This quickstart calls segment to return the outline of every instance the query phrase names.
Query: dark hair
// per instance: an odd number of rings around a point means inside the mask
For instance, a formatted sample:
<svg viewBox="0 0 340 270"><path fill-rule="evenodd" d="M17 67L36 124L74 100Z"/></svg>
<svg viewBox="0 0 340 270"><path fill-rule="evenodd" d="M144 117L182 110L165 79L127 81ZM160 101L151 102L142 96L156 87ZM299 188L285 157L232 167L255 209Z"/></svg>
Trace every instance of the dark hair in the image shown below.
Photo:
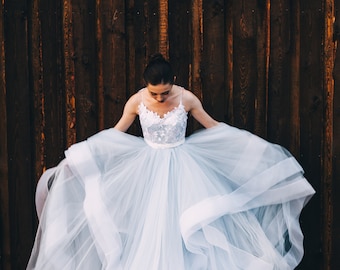
<svg viewBox="0 0 340 270"><path fill-rule="evenodd" d="M174 82L174 74L171 66L169 62L164 58L162 54L158 53L154 54L150 58L149 62L144 71L143 76L144 79L146 84L156 85L161 84L173 84Z"/></svg>

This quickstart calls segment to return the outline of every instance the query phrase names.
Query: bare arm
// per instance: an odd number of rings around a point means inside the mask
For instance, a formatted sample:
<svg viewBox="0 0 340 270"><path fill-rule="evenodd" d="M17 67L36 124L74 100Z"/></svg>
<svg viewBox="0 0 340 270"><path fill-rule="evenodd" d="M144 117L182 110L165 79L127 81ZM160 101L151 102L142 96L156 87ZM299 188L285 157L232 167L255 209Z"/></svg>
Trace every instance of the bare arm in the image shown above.
<svg viewBox="0 0 340 270"><path fill-rule="evenodd" d="M137 94L135 94L127 101L124 107L123 114L119 121L118 122L114 127L116 129L123 132L126 132L131 125L135 119L137 115L138 99L138 98Z"/></svg>
<svg viewBox="0 0 340 270"><path fill-rule="evenodd" d="M189 109L193 117L202 125L206 128L210 128L217 125L219 123L215 120L204 110L202 105L200 101L195 95L188 91L186 91L187 99L187 101L189 105Z"/></svg>

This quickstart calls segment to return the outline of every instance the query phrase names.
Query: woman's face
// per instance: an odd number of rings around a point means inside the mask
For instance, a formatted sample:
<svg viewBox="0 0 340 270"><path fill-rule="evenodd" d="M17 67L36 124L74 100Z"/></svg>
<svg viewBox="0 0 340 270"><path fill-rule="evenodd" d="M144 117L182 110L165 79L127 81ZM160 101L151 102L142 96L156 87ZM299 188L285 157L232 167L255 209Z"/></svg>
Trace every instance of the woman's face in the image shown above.
<svg viewBox="0 0 340 270"><path fill-rule="evenodd" d="M167 83L169 84L160 84L154 85L148 84L147 87L150 96L160 103L161 103L165 102L170 95L171 94L172 86L174 85Z"/></svg>

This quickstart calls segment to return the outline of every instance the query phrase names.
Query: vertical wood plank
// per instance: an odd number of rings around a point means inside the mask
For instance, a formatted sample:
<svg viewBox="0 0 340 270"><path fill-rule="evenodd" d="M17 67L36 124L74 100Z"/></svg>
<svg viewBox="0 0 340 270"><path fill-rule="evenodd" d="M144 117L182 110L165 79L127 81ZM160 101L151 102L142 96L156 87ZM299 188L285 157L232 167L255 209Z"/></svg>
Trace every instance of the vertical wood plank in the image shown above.
<svg viewBox="0 0 340 270"><path fill-rule="evenodd" d="M97 78L97 110L98 124L98 128L99 130L103 130L105 126L104 96L104 92L103 69L103 38L102 27L101 4L101 0L96 0L96 38L97 56L97 60L96 64L97 74L96 72Z"/></svg>
<svg viewBox="0 0 340 270"><path fill-rule="evenodd" d="M30 76L32 80L34 95L33 103L34 111L33 109L34 121L34 135L35 141L40 142L35 144L35 152L34 150L35 158L35 169L34 176L35 180L39 179L39 177L45 168L46 168L44 154L45 156L45 135L44 131L45 127L44 107L43 80L43 76L42 71L43 67L42 60L42 46L41 25L39 15L39 10L40 0L34 0L32 4L31 29L31 65L32 67ZM36 181L33 183L36 184Z"/></svg>
<svg viewBox="0 0 340 270"><path fill-rule="evenodd" d="M63 15L62 19L63 23L62 27L63 31L63 50L65 85L65 106L66 120L65 124L66 142L66 146L68 147L76 142L76 105L75 74L75 67L74 63L75 53L73 43L73 27L72 8L72 4L71 0L63 0Z"/></svg>
<svg viewBox="0 0 340 270"><path fill-rule="evenodd" d="M111 2L105 1L101 2L102 27L103 49L103 53L105 56L103 59L103 75L104 97L104 104L105 126L106 128L111 127L118 121L121 116L124 104L127 98L126 81L126 43L125 20L124 13L125 15L125 2L116 0Z"/></svg>
<svg viewBox="0 0 340 270"><path fill-rule="evenodd" d="M95 1L72 0L72 12L73 22L72 26L73 34L72 32L73 37L72 41L74 45L74 52L75 86L76 91L75 95L76 101L76 138L78 142L94 134L97 130L97 119L96 115L97 111L97 95L94 89L96 89L96 42L95 25L96 15L95 8ZM111 20L116 20L112 16ZM113 14L111 15L115 16L118 14Z"/></svg>
<svg viewBox="0 0 340 270"><path fill-rule="evenodd" d="M191 9L190 2L186 1L178 2L170 1L169 4L169 59L174 70L176 77L176 83L188 89L189 73L190 71L189 66L191 63L191 51L192 46L191 41L192 34L190 34L192 30L191 26L192 14Z"/></svg>
<svg viewBox="0 0 340 270"><path fill-rule="evenodd" d="M0 257L1 255L0 264L0 268L6 270L11 270L11 237L9 200L9 193L8 180L9 182L8 161L7 136L8 132L7 127L7 103L6 82L5 59L5 54L4 15L4 0L2 0L0 6L0 116L1 114L0 123L0 131L1 129L0 138L0 214L1 218L0 223Z"/></svg>
<svg viewBox="0 0 340 270"><path fill-rule="evenodd" d="M143 51L143 46L141 40L142 35L137 33L136 25L141 26L142 18L141 8L135 5L135 0L126 0L125 24L126 34L126 72L127 76L126 83L126 97L127 99L137 91L143 86L142 78L141 69L137 71L137 64L140 59L144 63L145 57ZM137 118L129 129L128 133L136 135L141 135L141 131L139 121Z"/></svg>
<svg viewBox="0 0 340 270"><path fill-rule="evenodd" d="M234 41L233 37L234 33L233 14L233 8L232 1L228 1L226 7L226 17L225 21L226 27L226 54L226 60L227 64L225 74L226 72L226 85L228 93L228 99L226 104L228 113L226 121L234 126L234 108L233 104L234 96L234 70L234 64L233 53L234 55L233 46Z"/></svg>
<svg viewBox="0 0 340 270"><path fill-rule="evenodd" d="M169 57L169 46L168 27L168 0L162 0L160 1L159 2L159 51L164 57L168 59Z"/></svg>
<svg viewBox="0 0 340 270"><path fill-rule="evenodd" d="M192 44L192 13L190 1L184 1L180 2L176 1L169 1L169 60L172 66L175 73L176 78L175 83L182 86L187 89L193 90L190 82L191 78ZM189 117L187 132L187 134L191 134L194 129L193 124L197 125L197 123L193 121L193 117Z"/></svg>
<svg viewBox="0 0 340 270"><path fill-rule="evenodd" d="M292 40L291 45L291 82L290 89L291 87L290 104L290 141L289 148L291 152L297 159L300 155L300 96L300 46L301 48L300 39L301 34L300 23L300 1L292 1L291 4L291 12L292 16L291 23L291 36Z"/></svg>
<svg viewBox="0 0 340 270"><path fill-rule="evenodd" d="M133 20L133 24L134 50L134 57L133 61L130 66L134 69L135 78L134 83L136 90L143 86L144 86L144 81L142 76L149 57L152 52L149 48L149 43L146 37L150 36L150 30L148 24L148 4L151 4L144 1L134 1L133 6L133 14L132 16ZM157 44L157 37L153 42ZM156 33L154 31L153 36L156 36ZM138 24L138 28L134 27ZM130 2L130 7L132 4Z"/></svg>
<svg viewBox="0 0 340 270"><path fill-rule="evenodd" d="M202 55L203 45L203 7L202 0L193 0L192 3L192 41L193 45L191 73L191 77L189 83L189 89L197 96L202 100L202 93L201 70Z"/></svg>
<svg viewBox="0 0 340 270"><path fill-rule="evenodd" d="M257 84L255 97L254 122L254 133L262 137L267 137L267 123L268 81L269 66L270 38L270 0L263 0L258 2L258 6L256 14L257 26Z"/></svg>
<svg viewBox="0 0 340 270"><path fill-rule="evenodd" d="M5 55L7 107L8 139L7 137L8 157L9 201L10 210L11 238L11 264L12 269L25 269L28 258L30 254L33 237L35 231L34 202L33 198L34 190L32 178L32 144L34 140L31 133L32 129L31 107L32 101L29 76L28 51L28 9L27 2L23 0L17 1L5 1L5 7L7 14L5 20Z"/></svg>
<svg viewBox="0 0 340 270"><path fill-rule="evenodd" d="M333 180L333 184L332 191L334 195L333 198L333 219L332 242L332 246L331 269L340 269L340 260L338 254L340 254L340 202L339 197L335 195L340 193L340 139L339 141L340 135L340 47L339 49L340 41L340 0L335 0L334 3L335 19L334 28L335 54L335 60L333 73L334 83L334 98L333 133L333 174L332 176Z"/></svg>
<svg viewBox="0 0 340 270"><path fill-rule="evenodd" d="M271 1L271 43L270 64L271 68L269 74L270 90L268 94L268 138L269 140L280 144L288 148L289 146L289 132L290 128L289 121L291 112L290 111L290 97L291 93L290 84L290 66L291 46L292 38L290 30L291 30L291 12L288 0L280 0L278 1Z"/></svg>
<svg viewBox="0 0 340 270"><path fill-rule="evenodd" d="M257 29L257 25L255 12L257 5L256 1L251 1L241 0L233 3L234 13L234 45L234 67L233 71L234 77L234 87L233 92L234 99L233 103L234 113L234 125L238 127L253 131L254 129L254 114L255 92L254 90L257 86L257 55L256 57L257 45L256 37Z"/></svg>
<svg viewBox="0 0 340 270"><path fill-rule="evenodd" d="M48 168L56 165L64 156L64 152L67 142L65 124L66 110L65 99L65 80L66 76L64 66L69 61L63 59L65 47L66 57L70 51L66 41L64 48L63 43L63 34L62 32L65 25L63 20L62 1L43 1L39 0L39 13L35 19L36 23L32 27L32 33L34 33L32 44L32 57L34 65L32 69L35 79L34 80L36 85L34 88L37 93L36 104L36 116L35 124L37 131L36 136L41 136L41 142L44 144L42 152L44 159L44 165ZM70 138L69 145L75 138ZM72 68L68 66L68 72ZM72 85L68 83L68 88Z"/></svg>
<svg viewBox="0 0 340 270"><path fill-rule="evenodd" d="M203 5L202 0L193 0L192 3L192 45L192 63L190 69L191 70L189 80L189 89L197 96L202 100L203 95L202 92L201 68L203 45Z"/></svg>
<svg viewBox="0 0 340 270"><path fill-rule="evenodd" d="M305 175L308 180L313 186L317 192L302 213L301 222L302 227L305 237L304 243L305 247L305 256L301 264L301 269L323 269L322 246L322 223L324 210L321 207L321 199L323 195L321 189L322 170L321 163L321 157L323 149L322 145L324 124L323 107L325 106L323 94L324 89L323 84L323 73L322 48L320 42L323 38L324 19L322 12L322 5L321 1L300 0L300 28L304 30L300 32L300 139L300 154L299 159L305 171ZM315 215L315 213L320 213L320 215Z"/></svg>
<svg viewBox="0 0 340 270"><path fill-rule="evenodd" d="M324 66L323 64L324 73L323 82L325 103L324 128L324 138L322 162L323 168L323 202L325 213L324 211L323 238L324 242L323 247L324 257L324 262L323 269L327 270L331 268L331 260L333 255L332 246L333 215L333 204L334 202L333 195L333 132L334 84L333 78L334 56L333 28L334 26L334 1L330 0L326 0L324 3L324 24L325 26L323 36L324 40L323 55Z"/></svg>
<svg viewBox="0 0 340 270"><path fill-rule="evenodd" d="M203 48L202 59L205 65L201 65L201 70L203 93L203 105L208 113L212 115L219 121L224 121L227 116L227 109L225 106L225 102L228 93L225 89L225 63L226 59L225 52L225 32L220 30L224 28L225 23L224 18L225 12L224 1L203 1L203 8L204 12L203 23Z"/></svg>
<svg viewBox="0 0 340 270"><path fill-rule="evenodd" d="M127 37L128 37L126 41L127 45L127 83L127 88L128 96L132 95L137 89L140 85L137 86L136 79L136 46L137 42L134 31L135 31L135 24L137 21L137 17L141 17L140 15L140 11L136 9L134 4L135 0L126 0L126 33Z"/></svg>
<svg viewBox="0 0 340 270"><path fill-rule="evenodd" d="M145 39L145 45L147 60L150 55L151 55L159 51L160 47L160 39L159 41L160 33L160 29L159 25L160 17L159 8L160 2L164 1L162 0L150 0L148 1L144 0L144 4L143 11L144 9L145 27L145 33L144 31Z"/></svg>

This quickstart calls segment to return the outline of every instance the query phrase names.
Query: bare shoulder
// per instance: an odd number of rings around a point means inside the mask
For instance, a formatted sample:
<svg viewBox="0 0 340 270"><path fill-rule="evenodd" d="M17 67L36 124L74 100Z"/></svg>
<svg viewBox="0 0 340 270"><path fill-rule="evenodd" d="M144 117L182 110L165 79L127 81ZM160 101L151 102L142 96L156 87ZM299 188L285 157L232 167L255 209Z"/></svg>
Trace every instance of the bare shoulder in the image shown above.
<svg viewBox="0 0 340 270"><path fill-rule="evenodd" d="M183 104L185 107L186 111L190 111L191 115L201 124L206 128L209 128L217 125L219 123L211 117L204 109L201 102L198 97L191 92L187 90L186 89L183 93Z"/></svg>
<svg viewBox="0 0 340 270"><path fill-rule="evenodd" d="M185 89L184 88L182 101L184 105L187 109L189 111L191 111L193 109L201 106L201 103L198 97L190 91Z"/></svg>
<svg viewBox="0 0 340 270"><path fill-rule="evenodd" d="M141 101L141 94L142 93L138 92L134 94L127 100L127 101L125 105L125 109L128 111L132 112L136 112L138 111L138 107Z"/></svg>
<svg viewBox="0 0 340 270"><path fill-rule="evenodd" d="M184 89L183 92L183 99L187 100L188 101L192 101L192 100L197 98L192 92L188 90L183 88Z"/></svg>
<svg viewBox="0 0 340 270"><path fill-rule="evenodd" d="M141 100L141 93L139 90L138 92L132 95L128 100L128 102L136 104L140 102Z"/></svg>
<svg viewBox="0 0 340 270"><path fill-rule="evenodd" d="M133 122L135 118L138 113L138 105L140 102L139 93L136 93L129 98L124 107L123 114L119 121L118 122L114 127L114 128L123 132L126 132Z"/></svg>

